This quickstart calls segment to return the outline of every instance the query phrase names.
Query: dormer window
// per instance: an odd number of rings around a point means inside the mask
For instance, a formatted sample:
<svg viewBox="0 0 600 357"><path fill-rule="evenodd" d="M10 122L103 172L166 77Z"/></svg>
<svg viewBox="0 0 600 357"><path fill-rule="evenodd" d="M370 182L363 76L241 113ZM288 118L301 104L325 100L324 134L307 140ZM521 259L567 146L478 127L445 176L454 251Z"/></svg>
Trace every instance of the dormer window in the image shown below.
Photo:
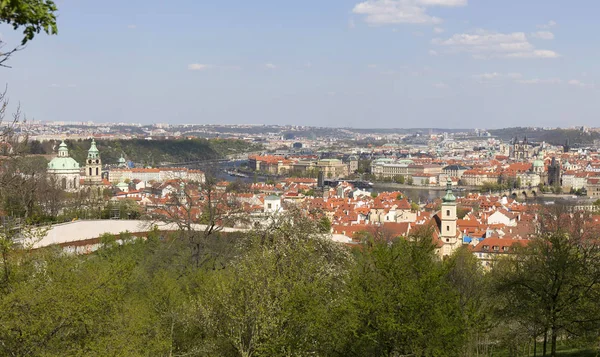
<svg viewBox="0 0 600 357"><path fill-rule="evenodd" d="M489 246L487 245L485 245L482 247L484 251L485 251L489 250Z"/></svg>
<svg viewBox="0 0 600 357"><path fill-rule="evenodd" d="M509 247L508 246L504 246L503 249L504 252L508 252L509 251Z"/></svg>
<svg viewBox="0 0 600 357"><path fill-rule="evenodd" d="M493 250L495 251L499 251L499 247L497 246L493 246Z"/></svg>

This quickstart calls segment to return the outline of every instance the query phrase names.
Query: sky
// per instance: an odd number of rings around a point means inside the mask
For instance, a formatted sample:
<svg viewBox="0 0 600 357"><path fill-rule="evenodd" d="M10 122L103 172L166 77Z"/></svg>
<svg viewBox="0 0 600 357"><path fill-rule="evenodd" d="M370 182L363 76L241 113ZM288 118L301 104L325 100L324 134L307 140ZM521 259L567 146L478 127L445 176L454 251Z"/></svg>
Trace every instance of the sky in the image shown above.
<svg viewBox="0 0 600 357"><path fill-rule="evenodd" d="M103 0L59 0L58 36L39 35L9 61L10 69L0 68L0 85L7 84L12 103L20 102L23 111L34 120L152 123L242 124L283 124L340 127L379 128L436 127L445 128L494 128L519 126L568 127L577 125L600 126L600 114L600 24L597 20L600 0L315 0L293 1L269 0ZM21 34L2 24L0 38L10 46L19 43Z"/></svg>

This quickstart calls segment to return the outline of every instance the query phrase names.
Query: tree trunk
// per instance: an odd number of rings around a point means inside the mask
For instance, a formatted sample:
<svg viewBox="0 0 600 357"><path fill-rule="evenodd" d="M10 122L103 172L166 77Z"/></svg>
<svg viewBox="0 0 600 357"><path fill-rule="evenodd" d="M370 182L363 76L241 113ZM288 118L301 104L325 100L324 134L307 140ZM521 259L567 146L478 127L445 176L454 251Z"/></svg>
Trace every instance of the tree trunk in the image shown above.
<svg viewBox="0 0 600 357"><path fill-rule="evenodd" d="M557 332L555 328L555 327L552 328L551 343L551 357L556 357Z"/></svg>
<svg viewBox="0 0 600 357"><path fill-rule="evenodd" d="M543 348L543 357L546 357L547 345L547 330L544 331Z"/></svg>
<svg viewBox="0 0 600 357"><path fill-rule="evenodd" d="M533 356L536 357L537 357L537 336L534 336Z"/></svg>

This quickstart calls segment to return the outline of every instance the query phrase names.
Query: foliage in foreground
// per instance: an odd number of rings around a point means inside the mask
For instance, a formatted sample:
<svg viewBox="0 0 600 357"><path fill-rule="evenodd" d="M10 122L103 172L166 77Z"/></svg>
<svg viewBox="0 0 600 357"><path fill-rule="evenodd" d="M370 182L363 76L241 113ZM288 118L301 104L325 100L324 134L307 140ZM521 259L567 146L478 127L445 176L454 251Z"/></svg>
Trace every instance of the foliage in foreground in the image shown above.
<svg viewBox="0 0 600 357"><path fill-rule="evenodd" d="M134 239L126 234L120 236L124 244L117 244L111 236L102 237L103 247L90 256L70 256L55 248L38 251L7 249L2 265L9 268L0 277L0 355L15 356L397 356L494 356L504 350L508 356L530 356L534 336L539 342L544 329L564 346L590 345L598 336L598 326L593 324L597 303L576 292L578 284L588 283L597 292L592 280L576 274L591 274L591 270L572 262L565 272L573 282L566 286L565 299L579 298L561 317L543 312L545 305L533 293L522 301L516 299L526 275L508 267L522 264L517 261L508 261L493 274L485 274L476 258L466 249L443 261L437 259L429 230L421 230L406 238L386 240L366 236L363 243L352 249L330 241L320 233L319 223L296 215L283 216L271 226L244 233L211 235L203 245L205 252L219 258L199 266L193 263L193 251L186 241L153 230L147 240ZM544 253L536 259L521 261L530 271L555 261L540 240L535 252ZM559 256L573 260L584 253L557 246L568 242L559 237L552 244ZM567 321L569 316L587 318L585 325Z"/></svg>

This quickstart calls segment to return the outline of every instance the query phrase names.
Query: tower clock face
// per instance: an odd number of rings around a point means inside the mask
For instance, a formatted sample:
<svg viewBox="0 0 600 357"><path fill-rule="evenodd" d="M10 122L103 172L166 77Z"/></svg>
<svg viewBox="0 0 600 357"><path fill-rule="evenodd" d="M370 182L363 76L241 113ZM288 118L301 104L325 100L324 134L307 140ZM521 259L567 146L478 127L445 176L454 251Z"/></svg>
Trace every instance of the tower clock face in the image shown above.
<svg viewBox="0 0 600 357"><path fill-rule="evenodd" d="M94 161L96 162L97 165L99 162L99 160Z"/></svg>
<svg viewBox="0 0 600 357"><path fill-rule="evenodd" d="M91 164L92 162L92 160L88 160L88 163Z"/></svg>

